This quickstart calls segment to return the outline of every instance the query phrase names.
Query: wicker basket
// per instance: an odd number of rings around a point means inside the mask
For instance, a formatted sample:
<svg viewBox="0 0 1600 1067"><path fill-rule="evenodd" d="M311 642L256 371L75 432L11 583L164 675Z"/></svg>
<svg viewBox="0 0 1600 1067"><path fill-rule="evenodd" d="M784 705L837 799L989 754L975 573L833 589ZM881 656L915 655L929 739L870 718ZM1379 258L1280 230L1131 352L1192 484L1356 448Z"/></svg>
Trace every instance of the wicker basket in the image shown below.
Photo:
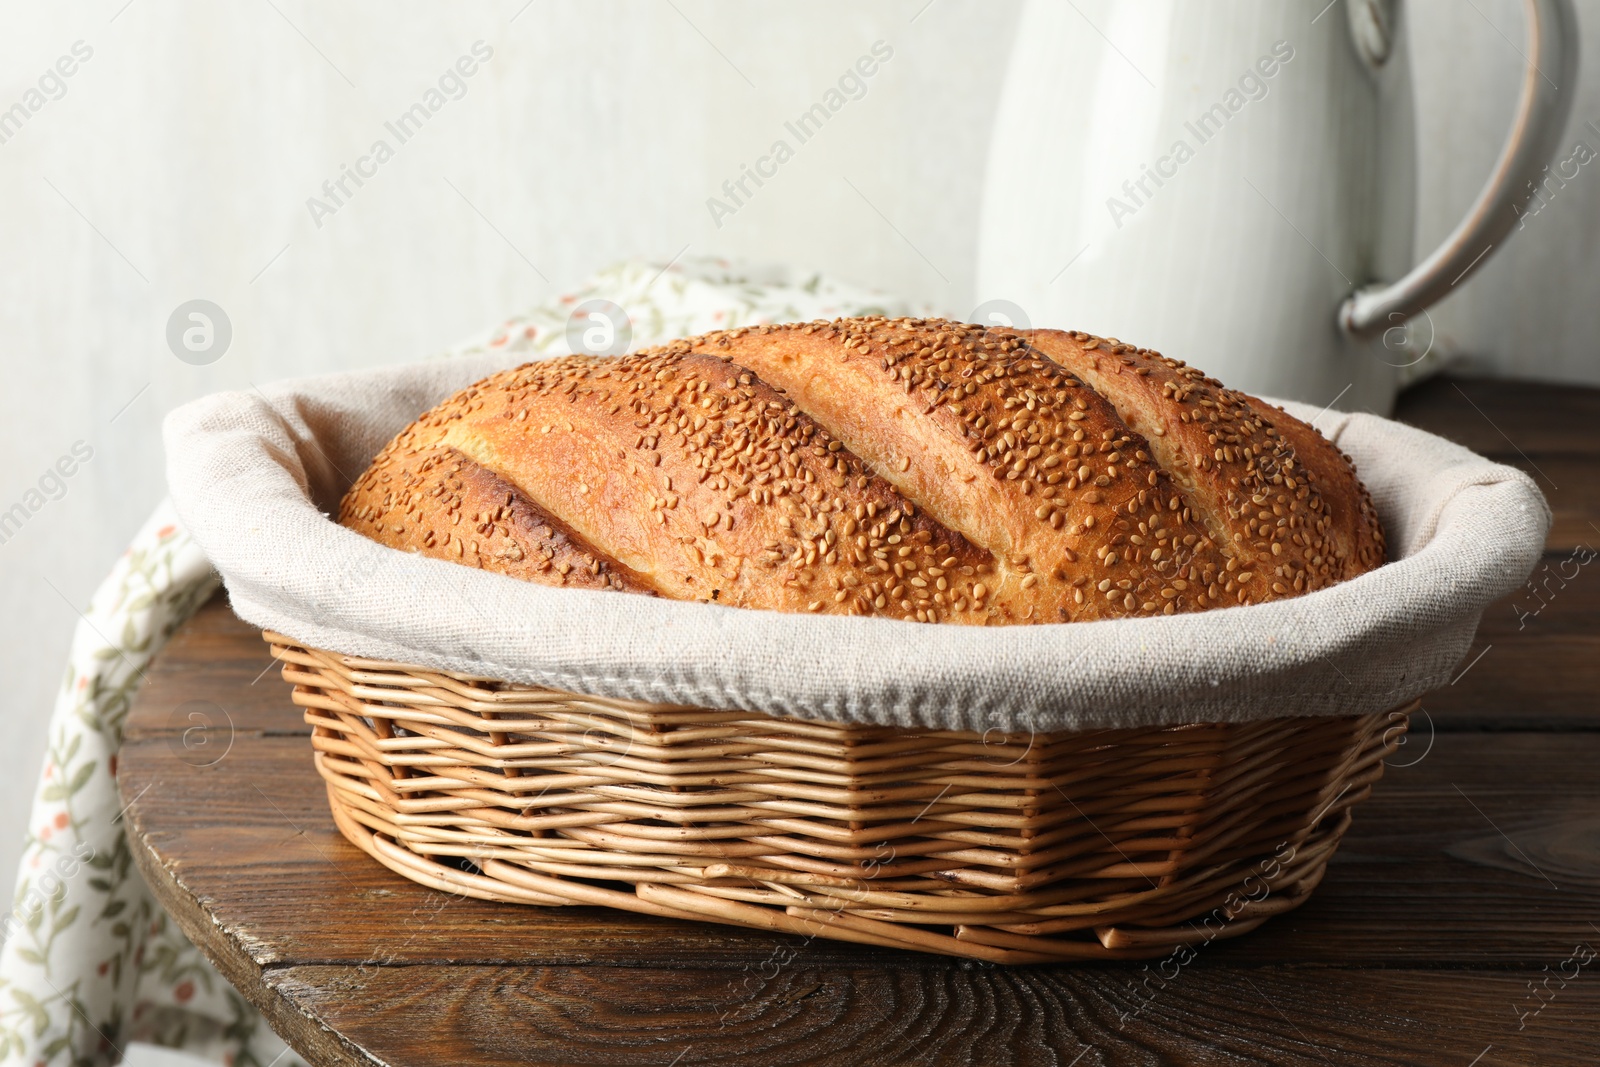
<svg viewBox="0 0 1600 1067"><path fill-rule="evenodd" d="M425 885L486 899L544 905L585 904L1011 963L1160 956L1184 945L1241 934L1306 900L1416 706L1374 715L1027 735L843 725L582 696L319 651L266 632L313 730L315 756L340 831L381 863Z"/></svg>

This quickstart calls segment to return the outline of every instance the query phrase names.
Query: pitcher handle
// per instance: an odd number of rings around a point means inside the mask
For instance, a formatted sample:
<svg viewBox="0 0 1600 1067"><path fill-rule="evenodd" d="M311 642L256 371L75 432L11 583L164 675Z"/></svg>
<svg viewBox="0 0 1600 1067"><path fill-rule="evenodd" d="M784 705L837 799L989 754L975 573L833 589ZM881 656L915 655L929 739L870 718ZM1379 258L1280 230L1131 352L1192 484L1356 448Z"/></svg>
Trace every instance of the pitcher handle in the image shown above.
<svg viewBox="0 0 1600 1067"><path fill-rule="evenodd" d="M1524 0L1529 43L1521 93L1512 127L1493 172L1466 215L1440 246L1396 282L1367 285L1347 297L1337 314L1341 328L1351 336L1368 338L1381 334L1440 300L1483 263L1491 249L1508 234L1518 219L1516 207L1554 153L1571 107L1578 70L1576 19L1570 0Z"/></svg>

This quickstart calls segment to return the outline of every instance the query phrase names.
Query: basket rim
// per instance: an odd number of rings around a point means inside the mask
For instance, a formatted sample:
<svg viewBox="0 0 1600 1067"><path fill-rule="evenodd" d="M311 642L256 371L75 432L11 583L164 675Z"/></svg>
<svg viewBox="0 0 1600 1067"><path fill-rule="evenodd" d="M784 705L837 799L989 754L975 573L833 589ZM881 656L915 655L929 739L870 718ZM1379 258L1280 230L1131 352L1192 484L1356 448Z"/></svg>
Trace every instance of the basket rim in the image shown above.
<svg viewBox="0 0 1600 1067"><path fill-rule="evenodd" d="M169 477L178 513L227 584L236 613L251 623L342 653L611 697L884 725L1010 731L1101 728L1383 711L1444 683L1468 650L1482 608L1522 583L1541 552L1550 512L1529 477L1425 432L1370 415L1331 414L1323 420L1371 488L1399 559L1350 581L1293 599L1167 617L991 628L790 614L542 586L389 549L334 523L316 504L338 499L345 470L361 470L377 446L442 396L509 362L499 355L309 379L194 401L168 417ZM1292 415L1316 419L1310 406L1286 404Z"/></svg>

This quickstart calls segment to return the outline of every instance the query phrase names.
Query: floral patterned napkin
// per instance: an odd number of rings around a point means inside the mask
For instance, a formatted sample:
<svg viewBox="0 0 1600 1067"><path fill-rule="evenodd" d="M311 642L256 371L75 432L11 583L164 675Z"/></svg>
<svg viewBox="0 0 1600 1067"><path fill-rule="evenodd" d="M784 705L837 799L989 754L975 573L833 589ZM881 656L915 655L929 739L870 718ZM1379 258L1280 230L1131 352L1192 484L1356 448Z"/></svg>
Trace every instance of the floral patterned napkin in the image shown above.
<svg viewBox="0 0 1600 1067"><path fill-rule="evenodd" d="M296 1063L254 1010L224 981L160 908L135 866L123 830L115 774L124 721L145 669L170 634L214 591L218 583L207 561L179 525L169 502L163 501L104 580L77 626L66 675L52 715L48 745L18 876L13 908L0 922L0 1063L113 1065L133 1040L173 1046L243 1067Z"/></svg>
<svg viewBox="0 0 1600 1067"><path fill-rule="evenodd" d="M215 591L218 578L163 500L99 587L76 629L68 669L52 715L47 752L31 815L12 908L0 921L0 1065L99 1067L119 1063L129 1041L156 1043L239 1067L290 1067L300 1062L167 917L131 861L115 779L125 717L145 669L168 638ZM494 351L558 354L571 349L618 352L679 337L733 326L866 314L906 315L932 312L814 274L783 267L746 268L720 260L699 259L665 265L634 261L603 270L578 291L547 302L446 353L451 356Z"/></svg>

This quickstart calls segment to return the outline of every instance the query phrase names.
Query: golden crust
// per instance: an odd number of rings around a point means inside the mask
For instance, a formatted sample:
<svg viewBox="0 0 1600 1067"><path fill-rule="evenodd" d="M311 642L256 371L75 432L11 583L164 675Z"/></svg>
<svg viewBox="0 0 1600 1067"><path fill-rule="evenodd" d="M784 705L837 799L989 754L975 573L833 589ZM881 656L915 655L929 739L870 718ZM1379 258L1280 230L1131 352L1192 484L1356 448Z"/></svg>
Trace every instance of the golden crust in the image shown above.
<svg viewBox="0 0 1600 1067"><path fill-rule="evenodd" d="M1381 566L1386 557L1386 541L1371 495L1356 474L1353 462L1314 428L1277 407L1253 397L1245 397L1259 417L1272 423L1287 442L1297 465L1308 474L1310 485L1320 489L1324 506L1321 513L1327 517L1325 532L1334 556L1344 564L1325 580L1307 590L1351 578ZM1295 492L1300 495L1302 486L1295 486Z"/></svg>
<svg viewBox="0 0 1600 1067"><path fill-rule="evenodd" d="M340 520L344 525L391 547L498 572L520 579L577 588L652 593L656 590L639 576L580 541L566 526L532 502L521 489L452 447L440 446L417 449L391 447L361 477L342 501Z"/></svg>
<svg viewBox="0 0 1600 1067"><path fill-rule="evenodd" d="M1384 546L1371 503L1347 459L1310 427L1158 354L1079 333L995 330L939 320L865 318L715 332L617 359L570 357L528 364L478 382L424 415L385 449L343 502L341 521L380 542L540 582L617 589L775 610L856 614L973 624L1008 624L1166 614L1297 596L1380 565Z"/></svg>
<svg viewBox="0 0 1600 1067"><path fill-rule="evenodd" d="M1382 536L1369 498L1347 458L1311 427L1282 410L1227 388L1194 368L1154 352L1084 334L1035 329L1026 335L1044 352L1080 374L1112 402L1130 424L1148 436L1157 460L1181 487L1237 566L1229 568L1241 603L1259 602L1323 588L1378 566L1383 558Z"/></svg>
<svg viewBox="0 0 1600 1067"><path fill-rule="evenodd" d="M787 395L936 519L996 553L1000 596L1017 603L1023 621L1067 621L1196 610L1218 602L1208 591L1227 561L1150 456L1145 440L1131 431L1110 403L1019 337L965 324L864 319L828 324L735 331L668 345L662 351L709 350L750 368Z"/></svg>
<svg viewBox="0 0 1600 1067"><path fill-rule="evenodd" d="M1004 604L991 604L983 585L993 562L990 555L923 515L789 401L744 369L712 356L638 355L614 359L571 357L529 364L479 382L425 415L373 462L374 470L404 465L414 453L452 448L519 488L541 512L558 517L571 536L623 574L663 596L775 610L872 614L926 621L1006 621ZM380 541L406 548L379 523ZM355 514L347 497L343 522ZM443 516L423 514L437 526Z"/></svg>

